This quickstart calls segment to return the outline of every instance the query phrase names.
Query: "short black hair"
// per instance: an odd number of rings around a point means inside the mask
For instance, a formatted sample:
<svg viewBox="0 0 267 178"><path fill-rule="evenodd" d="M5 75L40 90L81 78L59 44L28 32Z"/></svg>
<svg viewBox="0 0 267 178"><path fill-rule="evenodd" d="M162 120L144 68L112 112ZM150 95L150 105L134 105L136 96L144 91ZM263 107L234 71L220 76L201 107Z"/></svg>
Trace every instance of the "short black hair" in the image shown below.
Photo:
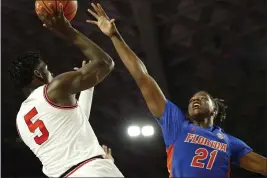
<svg viewBox="0 0 267 178"><path fill-rule="evenodd" d="M205 91L200 91L202 92L209 96L210 98L213 102L215 106L217 112L215 118L218 122L218 119L221 124L226 118L226 111L227 107L224 102L224 100L219 98L215 98L209 93Z"/></svg>
<svg viewBox="0 0 267 178"><path fill-rule="evenodd" d="M222 123L226 118L226 112L227 106L225 104L223 99L216 98L212 98L212 99L215 104L215 105L217 112L216 119L219 119L219 122Z"/></svg>
<svg viewBox="0 0 267 178"><path fill-rule="evenodd" d="M13 80L16 87L24 88L32 82L34 74L34 71L36 68L40 63L41 58L40 53L39 51L29 51L17 57L17 59L12 62L12 66L8 69L10 79Z"/></svg>

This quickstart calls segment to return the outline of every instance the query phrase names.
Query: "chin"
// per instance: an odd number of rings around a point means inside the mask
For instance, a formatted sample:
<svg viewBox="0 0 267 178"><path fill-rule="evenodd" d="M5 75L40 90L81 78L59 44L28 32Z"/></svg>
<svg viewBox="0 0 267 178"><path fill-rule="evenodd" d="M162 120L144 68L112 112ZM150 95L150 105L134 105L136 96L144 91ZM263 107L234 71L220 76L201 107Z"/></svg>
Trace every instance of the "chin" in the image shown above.
<svg viewBox="0 0 267 178"><path fill-rule="evenodd" d="M192 116L191 116L194 120L199 121L205 120L203 119L206 117L202 117L205 115L204 114L198 110L195 110L192 114Z"/></svg>
<svg viewBox="0 0 267 178"><path fill-rule="evenodd" d="M200 122L204 121L204 117L196 116L194 116L193 119L195 121Z"/></svg>

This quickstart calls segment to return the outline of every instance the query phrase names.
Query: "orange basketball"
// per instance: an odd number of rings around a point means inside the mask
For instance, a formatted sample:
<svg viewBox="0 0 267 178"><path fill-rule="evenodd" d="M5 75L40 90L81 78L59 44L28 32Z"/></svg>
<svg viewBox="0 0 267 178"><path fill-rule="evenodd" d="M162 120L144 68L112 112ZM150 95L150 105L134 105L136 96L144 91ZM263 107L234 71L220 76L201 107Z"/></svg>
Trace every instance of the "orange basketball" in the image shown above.
<svg viewBox="0 0 267 178"><path fill-rule="evenodd" d="M70 21L75 17L77 11L78 5L77 0L36 0L35 3L35 10L37 14L40 12L42 7L45 9L48 14L53 15L49 7L49 4L52 4L55 10L58 11L59 11L59 4L61 3L63 5L63 9L65 17Z"/></svg>

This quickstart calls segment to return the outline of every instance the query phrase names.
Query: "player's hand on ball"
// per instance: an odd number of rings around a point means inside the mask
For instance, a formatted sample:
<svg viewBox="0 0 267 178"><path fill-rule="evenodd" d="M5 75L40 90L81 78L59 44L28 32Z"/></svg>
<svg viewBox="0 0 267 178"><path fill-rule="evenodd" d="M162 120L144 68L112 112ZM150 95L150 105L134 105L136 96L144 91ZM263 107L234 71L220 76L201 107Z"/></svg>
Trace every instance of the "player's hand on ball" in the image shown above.
<svg viewBox="0 0 267 178"><path fill-rule="evenodd" d="M116 30L115 22L114 24L115 19L110 19L107 15L103 9L100 4L95 5L94 3L91 3L92 6L95 11L95 12L89 9L88 10L89 13L96 18L96 21L90 20L88 20L85 22L97 25L102 32L106 35L110 37L115 34Z"/></svg>
<svg viewBox="0 0 267 178"><path fill-rule="evenodd" d="M109 159L113 161L114 163L114 158L112 157L112 153L111 149L106 146L107 145L102 145L102 147L106 154L104 157L105 159Z"/></svg>
<svg viewBox="0 0 267 178"><path fill-rule="evenodd" d="M43 22L44 22L43 26L60 36L64 38L66 38L68 34L69 31L72 27L69 21L65 18L63 10L63 6L61 3L59 6L59 11L56 11L52 5L51 3L50 5L50 9L53 15L49 14L45 11L44 7L41 8L41 12L38 15L42 21Z"/></svg>

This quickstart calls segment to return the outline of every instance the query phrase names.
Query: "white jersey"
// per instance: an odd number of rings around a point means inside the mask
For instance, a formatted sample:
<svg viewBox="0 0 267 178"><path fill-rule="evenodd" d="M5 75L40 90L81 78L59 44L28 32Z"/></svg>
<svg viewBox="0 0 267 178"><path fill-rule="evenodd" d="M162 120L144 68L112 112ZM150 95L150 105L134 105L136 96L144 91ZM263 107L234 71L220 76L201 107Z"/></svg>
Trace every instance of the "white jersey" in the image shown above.
<svg viewBox="0 0 267 178"><path fill-rule="evenodd" d="M99 143L89 123L88 119L78 103L74 106L60 106L51 102L47 96L47 92L46 91L47 85L40 87L33 91L29 97L23 102L17 116L16 120L18 131L25 144L29 147L42 163L43 167L43 173L49 177L58 177L61 175L73 166L87 159L100 155L106 155Z"/></svg>

